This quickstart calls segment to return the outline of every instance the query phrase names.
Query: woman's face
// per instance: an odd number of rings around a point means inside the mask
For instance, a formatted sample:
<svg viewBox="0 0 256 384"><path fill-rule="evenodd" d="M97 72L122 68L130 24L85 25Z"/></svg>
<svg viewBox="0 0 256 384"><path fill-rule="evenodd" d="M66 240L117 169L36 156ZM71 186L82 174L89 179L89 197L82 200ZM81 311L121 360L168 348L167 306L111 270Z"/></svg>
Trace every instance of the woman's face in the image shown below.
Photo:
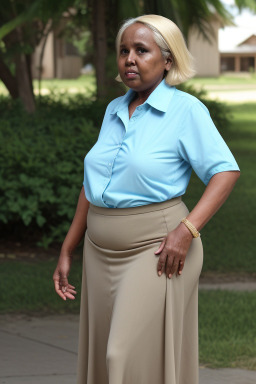
<svg viewBox="0 0 256 384"><path fill-rule="evenodd" d="M134 90L140 93L150 94L162 80L164 75L164 71L170 69L171 65L171 59L164 59L161 52L154 39L152 31L141 23L135 23L127 28L122 35L120 46L120 51L118 59L118 68L120 76L125 85Z"/></svg>

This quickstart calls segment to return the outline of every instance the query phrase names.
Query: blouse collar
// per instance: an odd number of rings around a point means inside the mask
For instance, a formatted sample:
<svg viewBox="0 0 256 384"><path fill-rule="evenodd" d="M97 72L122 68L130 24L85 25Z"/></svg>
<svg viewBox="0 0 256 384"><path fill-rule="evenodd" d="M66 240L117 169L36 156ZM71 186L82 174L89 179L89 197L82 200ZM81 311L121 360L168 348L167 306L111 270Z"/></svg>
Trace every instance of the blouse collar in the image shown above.
<svg viewBox="0 0 256 384"><path fill-rule="evenodd" d="M166 112L171 101L173 95L176 89L174 86L167 85L164 78L161 82L149 96L145 103L149 104L152 107L162 112ZM134 97L135 93L136 92L131 89L129 89L127 93L122 97L121 96L120 100L115 107L111 113L111 114L115 114L123 109L128 107L131 101Z"/></svg>

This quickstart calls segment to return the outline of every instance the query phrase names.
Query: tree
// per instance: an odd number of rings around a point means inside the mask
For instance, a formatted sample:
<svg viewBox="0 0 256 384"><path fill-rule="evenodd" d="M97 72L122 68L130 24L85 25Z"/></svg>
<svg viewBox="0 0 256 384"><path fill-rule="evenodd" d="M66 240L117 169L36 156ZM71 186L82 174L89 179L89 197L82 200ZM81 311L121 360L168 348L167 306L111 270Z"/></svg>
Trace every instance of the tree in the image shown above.
<svg viewBox="0 0 256 384"><path fill-rule="evenodd" d="M1 23L0 34L0 78L7 88L12 97L21 99L26 110L30 113L34 112L35 108L35 100L33 90L31 67L31 56L35 49L42 39L46 40L49 33L59 21L64 11L74 4L76 0L59 0L57 3L49 0L2 0L1 4L0 25Z"/></svg>

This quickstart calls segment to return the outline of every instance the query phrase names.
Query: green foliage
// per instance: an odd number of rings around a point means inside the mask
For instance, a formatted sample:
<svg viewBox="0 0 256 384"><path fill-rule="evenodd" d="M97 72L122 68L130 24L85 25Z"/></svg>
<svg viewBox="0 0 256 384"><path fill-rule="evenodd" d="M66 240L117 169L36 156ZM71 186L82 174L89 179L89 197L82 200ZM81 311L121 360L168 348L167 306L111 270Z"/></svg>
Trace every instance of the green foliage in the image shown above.
<svg viewBox="0 0 256 384"><path fill-rule="evenodd" d="M28 226L36 232L40 229L40 244L46 246L54 240L62 240L72 219L83 180L83 159L85 155L97 139L100 123L105 106L100 105L96 102L92 103L78 95L71 98L63 95L58 100L56 96L43 97L39 108L35 115L31 116L25 113L21 105L6 98L1 99L0 106L0 223L13 227L23 225Z"/></svg>
<svg viewBox="0 0 256 384"><path fill-rule="evenodd" d="M22 26L26 28L32 26L35 30L36 25L31 23L36 20L41 20L41 22L46 23L51 19L60 19L64 11L68 9L68 7L73 6L76 0L59 0L58 2L54 2L47 0L28 0L22 1L14 0L10 1L2 0L1 5L1 19L2 24L0 28L0 40L17 28Z"/></svg>
<svg viewBox="0 0 256 384"><path fill-rule="evenodd" d="M232 17L221 0L192 0L188 1L184 0L149 0L144 2L144 9L146 14L151 13L163 15L176 23L183 33L187 40L190 27L194 26L204 37L211 40L213 36L213 31L210 21L213 15L217 15L224 24L231 23Z"/></svg>
<svg viewBox="0 0 256 384"><path fill-rule="evenodd" d="M256 4L255 0L235 0L235 3L237 7L238 7L240 11L247 8L248 9L249 9L255 12L256 10Z"/></svg>

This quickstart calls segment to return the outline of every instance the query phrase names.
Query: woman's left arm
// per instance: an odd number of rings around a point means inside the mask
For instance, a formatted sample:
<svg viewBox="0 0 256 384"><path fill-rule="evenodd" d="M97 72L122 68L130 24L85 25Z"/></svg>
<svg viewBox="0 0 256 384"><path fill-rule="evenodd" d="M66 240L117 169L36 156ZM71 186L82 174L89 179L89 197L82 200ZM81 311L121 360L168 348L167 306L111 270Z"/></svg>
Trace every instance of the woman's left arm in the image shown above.
<svg viewBox="0 0 256 384"><path fill-rule="evenodd" d="M197 204L187 217L187 218L195 227L199 231L201 230L227 199L240 175L240 171L228 171L215 174L210 180L201 198ZM164 239L159 248L155 253L156 255L160 254L157 266L157 270L159 277L165 271L167 276L170 278L175 273L180 275L184 266L186 255L192 242L193 236L184 223L180 223L173 231L169 232L166 238Z"/></svg>

